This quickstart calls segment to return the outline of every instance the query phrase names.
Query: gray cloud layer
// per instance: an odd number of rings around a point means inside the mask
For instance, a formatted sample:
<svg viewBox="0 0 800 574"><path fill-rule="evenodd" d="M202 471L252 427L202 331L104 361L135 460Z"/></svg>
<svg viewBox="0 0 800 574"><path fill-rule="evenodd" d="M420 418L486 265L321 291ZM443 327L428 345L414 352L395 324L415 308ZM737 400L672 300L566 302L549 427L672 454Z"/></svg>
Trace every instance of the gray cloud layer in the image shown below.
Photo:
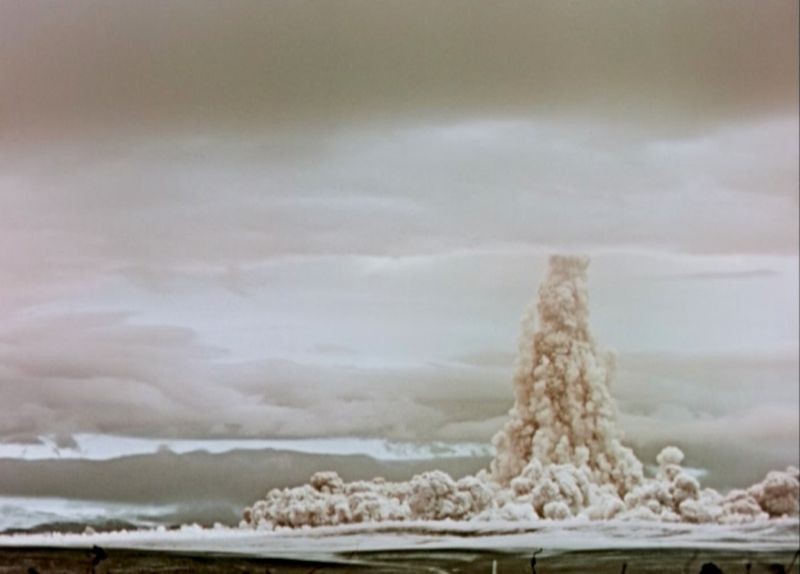
<svg viewBox="0 0 800 574"><path fill-rule="evenodd" d="M279 257L333 255L423 255L518 245L546 246L550 249L582 249L632 246L703 253L796 253L798 244L797 157L797 119L787 117L753 124L737 124L691 137L664 139L605 124L565 125L549 120L474 121L460 124L403 126L388 130L356 130L309 139L297 134L228 139L207 135L120 141L108 147L85 143L44 146L35 153L21 152L0 156L3 239L0 260L8 276L1 287L0 307L50 298L57 289L80 287L90 278L112 275L155 286L175 276L214 276L236 291L252 285L248 268ZM278 152L286 142L297 147L285 158Z"/></svg>
<svg viewBox="0 0 800 574"><path fill-rule="evenodd" d="M689 0L645 2L616 1L590 5L576 2L390 1L349 0L322 4L308 0L268 2L107 2L86 0L79 2L3 2L0 26L3 48L0 73L4 87L0 101L5 134L40 130L52 137L94 126L102 131L168 124L189 128L213 122L241 127L277 122L336 122L368 117L448 115L567 111L594 114L600 109L619 120L633 116L648 123L691 125L720 119L792 111L797 101L797 3L790 0L696 2Z"/></svg>

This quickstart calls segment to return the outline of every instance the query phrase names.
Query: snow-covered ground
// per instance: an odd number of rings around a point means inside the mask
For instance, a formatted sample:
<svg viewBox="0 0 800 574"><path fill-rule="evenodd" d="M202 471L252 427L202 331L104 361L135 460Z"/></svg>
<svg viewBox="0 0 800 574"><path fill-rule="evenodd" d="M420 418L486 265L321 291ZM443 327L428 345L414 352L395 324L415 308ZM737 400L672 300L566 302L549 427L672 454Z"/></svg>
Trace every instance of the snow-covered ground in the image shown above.
<svg viewBox="0 0 800 574"><path fill-rule="evenodd" d="M154 527L159 525L161 517L177 511L177 505L142 505L96 501L74 500L50 497L0 497L0 532L15 529L28 529L47 524L62 523L74 523L94 524L112 521L126 522L137 526Z"/></svg>
<svg viewBox="0 0 800 574"><path fill-rule="evenodd" d="M365 455L380 460L413 460L454 457L489 456L494 453L489 444L463 442L459 443L434 442L428 443L399 442L373 438L335 437L298 439L178 439L148 438L86 433L79 433L72 437L71 444L59 446L56 437L48 436L39 437L39 443L0 443L0 458L32 460L74 459L91 460L109 460L126 456L153 454L164 448L177 454L199 451L217 454L238 450L252 450L275 449L302 453L344 455Z"/></svg>
<svg viewBox="0 0 800 574"><path fill-rule="evenodd" d="M84 547L95 544L105 547L198 552L223 552L259 556L288 557L329 556L340 552L395 550L474 549L519 551L539 547L550 550L676 548L775 550L796 550L800 544L800 524L796 518L738 525L694 525L653 522L611 521L590 522L581 520L521 522L399 522L263 532L233 528L188 526L175 530L159 529L85 534L59 534L55 533L0 536L0 546L31 546Z"/></svg>

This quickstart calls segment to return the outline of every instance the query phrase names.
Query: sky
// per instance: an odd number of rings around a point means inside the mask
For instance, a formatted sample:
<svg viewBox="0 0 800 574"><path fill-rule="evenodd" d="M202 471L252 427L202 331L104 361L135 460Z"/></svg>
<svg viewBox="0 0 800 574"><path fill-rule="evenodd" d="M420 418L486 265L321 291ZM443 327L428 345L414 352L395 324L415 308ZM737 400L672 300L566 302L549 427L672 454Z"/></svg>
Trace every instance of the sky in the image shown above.
<svg viewBox="0 0 800 574"><path fill-rule="evenodd" d="M589 253L592 323L598 343L619 353L615 395L627 438L641 452L655 454L663 444L680 443L690 464L739 476L798 461L798 3L793 0L555 2L299 0L0 2L0 441L31 442L52 434L67 446L76 432L185 439L230 438L366 437L408 441L489 441L509 409L519 316L535 295L550 252Z"/></svg>

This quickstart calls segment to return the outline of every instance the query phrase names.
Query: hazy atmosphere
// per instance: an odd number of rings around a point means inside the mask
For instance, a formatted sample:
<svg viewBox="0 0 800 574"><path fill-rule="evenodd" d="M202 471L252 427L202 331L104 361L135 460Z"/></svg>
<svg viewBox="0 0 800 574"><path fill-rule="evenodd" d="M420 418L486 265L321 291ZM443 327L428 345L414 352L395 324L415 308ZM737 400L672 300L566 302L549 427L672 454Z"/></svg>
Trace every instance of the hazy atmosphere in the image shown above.
<svg viewBox="0 0 800 574"><path fill-rule="evenodd" d="M687 465L713 487L728 488L759 481L768 470L798 463L798 5L796 1L509 2L443 1L79 2L1 2L0 10L0 496L43 496L162 503L206 493L200 476L214 482L216 497L252 500L270 485L303 483L314 470L337 466L347 477L407 477L427 465L462 475L487 465L490 438L502 427L514 398L511 381L522 312L535 296L552 252L588 254L592 330L600 346L617 352L616 397L626 442L648 464L667 443L684 449ZM90 478L101 466L105 476L162 475L165 481L96 487ZM253 470L245 480L225 475L233 460ZM285 448L279 473L265 462ZM260 449L264 463L244 455L241 448ZM119 437L148 439L140 448Z"/></svg>

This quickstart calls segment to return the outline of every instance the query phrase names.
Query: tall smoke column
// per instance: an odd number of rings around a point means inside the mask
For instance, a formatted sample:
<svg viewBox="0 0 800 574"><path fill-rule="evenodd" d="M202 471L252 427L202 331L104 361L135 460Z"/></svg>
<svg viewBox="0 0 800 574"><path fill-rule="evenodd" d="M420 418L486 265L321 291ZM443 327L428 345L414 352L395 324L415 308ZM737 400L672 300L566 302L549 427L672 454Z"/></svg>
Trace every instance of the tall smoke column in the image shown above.
<svg viewBox="0 0 800 574"><path fill-rule="evenodd" d="M588 327L587 257L559 256L550 257L548 276L540 288L537 308L540 321L539 329L534 331L534 316L532 308L523 317L516 371L513 382L515 399L509 420L493 440L497 454L491 466L493 480L505 486L533 460L538 460L541 465L566 464L589 468L594 483L613 485L622 496L643 481L642 466L631 450L621 445L622 434L616 422L616 410L609 392L609 383L613 369L613 356L597 352Z"/></svg>
<svg viewBox="0 0 800 574"><path fill-rule="evenodd" d="M642 465L630 449L621 445L622 434L616 421L616 408L608 388L614 366L611 355L599 353L588 330L587 258L570 256L552 256L547 277L539 292L537 309L541 325L535 331L533 308L524 316L514 388L515 402L505 427L493 438L497 453L490 470L455 480L442 471L425 472L405 482L388 482L380 478L346 483L333 471L316 472L305 486L270 490L265 497L244 510L242 526L266 530L361 523L443 520L495 520L510 521L557 520L580 516L591 520L649 520L696 523L739 523L797 516L800 511L800 471L795 467L770 472L763 481L744 490L734 490L726 494L701 487L697 480L682 469L683 452L669 445L657 456L658 470L654 479L643 476Z"/></svg>

